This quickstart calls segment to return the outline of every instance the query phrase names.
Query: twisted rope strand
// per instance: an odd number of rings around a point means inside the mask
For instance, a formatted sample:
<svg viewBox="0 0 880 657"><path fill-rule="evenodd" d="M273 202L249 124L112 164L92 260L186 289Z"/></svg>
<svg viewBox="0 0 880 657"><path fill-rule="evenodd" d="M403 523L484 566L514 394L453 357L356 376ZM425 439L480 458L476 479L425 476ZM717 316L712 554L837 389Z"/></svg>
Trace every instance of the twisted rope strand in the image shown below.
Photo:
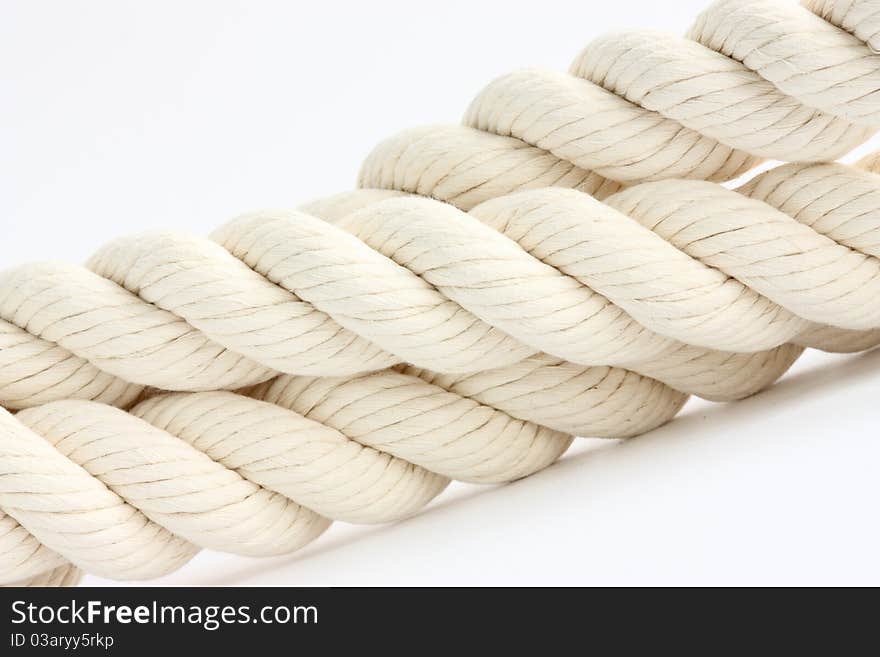
<svg viewBox="0 0 880 657"><path fill-rule="evenodd" d="M825 20L839 27L867 44L874 54L880 53L880 11L880 7L875 0L803 0L803 5L811 11Z"/></svg>
<svg viewBox="0 0 880 657"><path fill-rule="evenodd" d="M582 194L554 190L526 192L481 205L472 212L489 227L447 205L411 198L393 198L364 208L343 220L355 236L306 214L256 214L235 219L214 234L229 252L205 240L163 234L118 240L99 252L89 264L100 275L57 263L20 267L0 275L0 317L122 378L167 389L240 388L267 380L280 372L338 376L334 362L313 363L314 339L328 323L330 340L342 335L345 348L333 351L358 371L373 369L363 352L397 354L380 360L375 369L403 362L434 371L456 374L510 366L541 351L582 365L616 365L664 380L662 370L681 360L697 362L708 354L664 335L722 351L773 349L813 329L810 322L778 304L788 304L810 320L849 330L872 327L877 318L843 315L845 303L863 315L866 305L841 298L814 309L802 287L786 292L737 272L779 303L775 304L715 268L706 266L658 236ZM877 263L761 204L705 183L658 183L632 187L607 199L609 204L626 203L636 194L663 193L694 209L690 196L698 193L728 214L752 213L757 230L766 223L797 232L814 253L825 248L825 258L846 271L857 262L864 276L857 287L869 297ZM560 215L567 216L566 234L528 238L558 252L545 262L505 216L511 211L533 231L559 230ZM607 278L620 263L641 276L622 285ZM409 252L388 241L388 236L408 240ZM34 342L30 350L42 356L52 349ZM518 207L527 198L532 200L532 218ZM641 284L664 303L645 300ZM614 254L612 263L589 248ZM685 382L665 381L690 392ZM260 358L258 364L232 349ZM63 351L54 352L64 363L70 359ZM565 239L576 243L560 252ZM716 216L702 222L711 229ZM25 336L6 329L18 341ZM577 235L592 234L588 243Z"/></svg>
<svg viewBox="0 0 880 657"><path fill-rule="evenodd" d="M555 461L569 447L572 437L519 421L424 383L406 385L413 378L390 372L370 384L396 385L397 402L406 401L394 418L385 413L355 417L375 404L365 395L328 411L325 398L321 424L275 405L229 393L159 394L140 403L128 413L92 402L60 401L22 411L15 417L0 413L0 503L8 515L0 516L0 547L8 565L0 573L0 581L16 581L61 566L65 558L91 572L114 578L156 577L182 566L199 546L249 555L284 554L314 540L335 519L359 523L389 522L413 514L445 488L449 475L482 483L506 481L531 474ZM369 422L365 431L357 422Z"/></svg>
<svg viewBox="0 0 880 657"><path fill-rule="evenodd" d="M865 141L878 127L877 94L880 71L876 34L880 28L876 0L807 0L804 7L776 0L718 0L700 15L684 39L644 30L618 32L595 39L573 62L569 74L533 69L507 74L489 84L470 104L462 126L430 127L407 131L386 141L366 160L361 173L362 187L392 188L446 200L467 211L480 202L518 189L557 186L572 187L603 198L624 184L665 179L732 180L766 159L806 162L835 160Z"/></svg>

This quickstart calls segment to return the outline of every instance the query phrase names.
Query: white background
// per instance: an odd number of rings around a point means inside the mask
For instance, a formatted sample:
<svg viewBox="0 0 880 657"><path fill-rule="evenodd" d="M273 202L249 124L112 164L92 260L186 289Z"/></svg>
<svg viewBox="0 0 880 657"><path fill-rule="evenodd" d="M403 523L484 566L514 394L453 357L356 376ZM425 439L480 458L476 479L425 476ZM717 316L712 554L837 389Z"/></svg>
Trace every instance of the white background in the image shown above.
<svg viewBox="0 0 880 657"><path fill-rule="evenodd" d="M594 35L626 27L650 27L683 33L704 0L585 2L286 2L29 2L4 0L0 14L0 268L35 259L83 260L104 241L119 234L171 227L201 235L240 212L267 207L288 207L353 186L360 161L380 139L408 126L457 121L480 87L498 75L531 64L562 69ZM775 389L732 406L694 402L670 425L626 444L582 440L561 463L532 478L503 488L453 487L420 516L394 526L354 527L338 524L314 544L287 558L258 560L206 553L162 582L240 584L880 584L880 549L877 419L880 352L843 358L809 353Z"/></svg>

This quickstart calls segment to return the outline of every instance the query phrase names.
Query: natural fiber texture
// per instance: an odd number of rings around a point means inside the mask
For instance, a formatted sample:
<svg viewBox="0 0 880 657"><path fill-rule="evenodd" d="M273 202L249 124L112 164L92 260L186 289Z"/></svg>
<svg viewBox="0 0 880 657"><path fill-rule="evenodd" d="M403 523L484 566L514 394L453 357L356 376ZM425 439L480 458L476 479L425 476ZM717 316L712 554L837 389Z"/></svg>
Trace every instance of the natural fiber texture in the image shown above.
<svg viewBox="0 0 880 657"><path fill-rule="evenodd" d="M311 204L299 212L262 212L234 219L205 240L169 232L117 239L98 251L85 268L55 263L27 265L0 274L0 403L16 415L0 410L0 582L39 585L75 584L80 569L116 579L153 578L180 568L201 547L252 555L285 554L315 539L334 519L359 523L387 522L415 513L454 479L483 483L508 482L544 468L565 452L574 435L625 437L649 431L674 417L690 393L714 400L734 400L764 389L785 372L805 347L852 352L880 344L880 180L870 159L860 168L810 162L835 158L860 143L880 124L880 58L872 53L874 2L809 3L815 15L793 3L718 1L698 19L687 40L635 31L598 39L577 58L570 75L533 71L514 73L492 83L472 104L463 126L413 130L381 144L363 165L360 190ZM717 184L745 172L764 157L799 161L761 174L735 192Z"/></svg>

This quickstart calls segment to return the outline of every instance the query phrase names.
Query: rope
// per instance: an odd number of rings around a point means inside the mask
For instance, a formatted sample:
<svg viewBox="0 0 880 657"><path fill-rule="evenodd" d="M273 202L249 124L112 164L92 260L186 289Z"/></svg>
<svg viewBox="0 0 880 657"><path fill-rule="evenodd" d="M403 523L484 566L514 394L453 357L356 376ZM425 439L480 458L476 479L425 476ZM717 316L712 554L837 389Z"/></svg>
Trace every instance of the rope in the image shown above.
<svg viewBox="0 0 880 657"><path fill-rule="evenodd" d="M699 18L686 39L633 31L597 40L576 59L570 75L527 70L497 79L474 100L461 127L430 127L404 133L380 145L365 161L359 190L311 204L299 212L263 212L236 218L205 239L166 232L118 239L99 250L84 268L51 262L28 265L0 273L0 404L19 413L0 412L0 583L75 584L78 569L120 579L151 579L178 569L202 547L255 556L288 553L315 539L335 520L360 523L389 522L415 513L444 489L450 479L495 484L529 475L558 459L576 435L627 437L648 431L674 417L690 393L714 400L735 400L761 390L781 376L806 347L853 352L880 344L880 178L863 169L811 162L839 156L863 141L878 126L880 77L866 2L809 3L809 9L764 0L716 3ZM753 167L763 158L799 160L758 176L735 192L717 185Z"/></svg>

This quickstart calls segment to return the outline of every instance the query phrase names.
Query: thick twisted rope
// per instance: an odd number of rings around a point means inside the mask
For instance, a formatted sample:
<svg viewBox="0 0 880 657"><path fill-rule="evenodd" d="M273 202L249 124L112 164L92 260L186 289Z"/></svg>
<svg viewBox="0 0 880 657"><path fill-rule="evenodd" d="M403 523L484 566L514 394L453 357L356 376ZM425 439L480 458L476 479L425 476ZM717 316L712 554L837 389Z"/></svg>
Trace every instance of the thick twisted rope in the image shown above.
<svg viewBox="0 0 880 657"><path fill-rule="evenodd" d="M877 92L880 73L873 45L877 12L876 0L810 0L806 8L783 0L721 0L710 5L683 39L656 32L636 31L617 32L596 40L573 62L569 75L543 70L518 71L492 82L471 104L462 127L425 128L407 132L390 140L366 162L361 180L365 187L390 187L441 198L467 210L486 199L526 187L566 186L603 197L625 183L677 178L723 181L733 179L765 158L801 162L828 161L846 154L878 128Z"/></svg>
<svg viewBox="0 0 880 657"><path fill-rule="evenodd" d="M126 413L90 401L57 401L5 416L0 505L30 532L10 524L10 537L34 542L5 577L18 579L63 566L66 559L102 575L128 578L157 576L180 566L199 546L251 554L276 554L296 549L321 533L333 518L353 522L383 522L412 514L442 490L450 478L480 482L509 481L545 467L569 447L571 434L629 435L664 422L680 408L685 396L663 385L617 368L585 368L545 355L533 355L510 367L463 375L444 375L408 367L347 378L277 377L249 391L258 401L226 392L153 395ZM509 335L547 337L546 318L580 305L604 289L599 313L612 309L630 325L622 306L662 302L668 313L646 313L645 322L682 319L699 328L703 317L693 308L708 308L710 318L730 307L707 302L728 285L736 285L731 304L757 308L774 321L759 326L799 331L770 334L778 340L805 335L825 342L845 338L858 349L876 343L877 331L854 332L852 327L876 323L877 250L880 243L880 177L841 165L787 165L757 177L744 190L751 198L710 183L649 183L628 188L604 205L579 192L560 189L526 191L491 201L466 214L438 202L403 195L368 205L342 222L365 232L363 239L410 272L445 277L432 280L436 288L477 314L503 324ZM553 369L563 376L632 379L617 398L640 404L607 414L600 403L573 404L550 386L543 404L523 404L511 388L539 401L541 385L529 379ZM547 308L553 289L511 298L523 279L505 271L508 261L534 263L525 274L530 281L576 281L560 288L577 301ZM306 214L281 221L244 219L248 236L283 236ZM672 279L692 286L667 289L663 273L681 261L719 278L715 287L696 276ZM816 326L753 289L811 313L827 312L824 325ZM280 248L278 240L258 249L256 238L247 250L259 262ZM493 265L458 274L474 261L475 248ZM149 267L164 283L174 279L168 267ZM587 335L578 332L560 348L575 349ZM488 315L499 306L521 303L514 313ZM149 240L136 240L152 256L163 257ZM30 277L10 287L33 299L26 287ZM117 260L136 267L139 260L128 253ZM774 379L791 363L791 357L771 372ZM622 294L648 285L652 294ZM436 210L443 220L421 225ZM611 208L625 207L641 224ZM293 246L291 262L308 252ZM868 273L852 280L853 264ZM181 285L168 293L191 291L197 286ZM331 290L339 290L339 277L330 275ZM473 216L491 217L491 230ZM644 259L629 264L627 254L640 254ZM713 267L700 266L701 258L712 258ZM600 422L591 423L590 412L602 414ZM600 285L611 274L617 286ZM738 283L735 274L749 281L753 288ZM470 240L461 222L476 232ZM610 335L627 335L616 325ZM585 383L569 389L583 394ZM805 253L815 264L803 267ZM634 329L638 341L647 329Z"/></svg>
<svg viewBox="0 0 880 657"><path fill-rule="evenodd" d="M7 272L0 281L0 401L19 416L2 415L0 462L0 581L54 584L76 580L68 562L113 578L155 577L183 565L200 546L256 555L286 553L317 537L332 519L378 523L409 515L433 498L451 478L481 482L509 481L544 467L565 451L573 435L633 436L669 420L691 392L712 399L740 398L773 383L806 346L845 351L872 347L878 340L876 177L837 165L783 167L760 177L736 193L708 183L661 181L669 177L728 180L766 156L807 161L838 156L866 138L876 120L877 60L853 23L855 9L813 8L851 35L791 4L717 2L690 32L695 42L631 32L591 44L573 66L574 77L524 71L496 81L473 102L465 128L424 129L382 144L366 162L361 182L374 188L313 204L308 213L262 213L233 220L207 240L165 234L118 240L98 252L86 268L39 264ZM150 395L127 413L94 402L129 408L148 387L193 391L245 388L254 399L228 393ZM657 180L625 190L613 181ZM415 192L449 202L414 198L397 192Z"/></svg>

